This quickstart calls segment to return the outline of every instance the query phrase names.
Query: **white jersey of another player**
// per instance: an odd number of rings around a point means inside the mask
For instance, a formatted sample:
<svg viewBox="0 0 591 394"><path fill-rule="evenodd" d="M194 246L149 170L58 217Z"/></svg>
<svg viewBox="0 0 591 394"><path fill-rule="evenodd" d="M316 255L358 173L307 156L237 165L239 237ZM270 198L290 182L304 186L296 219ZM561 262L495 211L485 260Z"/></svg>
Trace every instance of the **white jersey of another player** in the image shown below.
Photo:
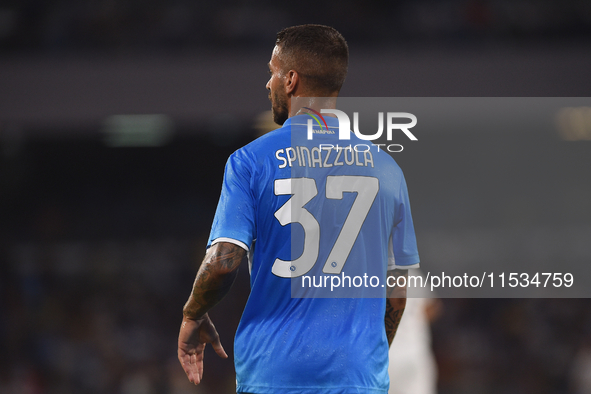
<svg viewBox="0 0 591 394"><path fill-rule="evenodd" d="M389 366L390 386L388 394L435 394L437 390L437 367L431 344L430 323L427 312L429 306L440 301L436 299L420 297L408 297L404 313L389 352Z"/></svg>

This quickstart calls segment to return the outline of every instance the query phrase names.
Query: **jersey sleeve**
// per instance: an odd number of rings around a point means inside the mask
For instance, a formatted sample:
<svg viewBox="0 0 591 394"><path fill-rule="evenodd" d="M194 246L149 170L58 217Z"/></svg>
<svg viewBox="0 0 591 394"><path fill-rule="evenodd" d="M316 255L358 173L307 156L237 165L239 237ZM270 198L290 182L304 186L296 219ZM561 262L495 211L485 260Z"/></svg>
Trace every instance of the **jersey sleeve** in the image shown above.
<svg viewBox="0 0 591 394"><path fill-rule="evenodd" d="M389 243L389 248L388 269L407 269L419 267L419 258L413 222L410 208L410 204L407 187L404 177L402 175L400 186L395 219L391 237Z"/></svg>
<svg viewBox="0 0 591 394"><path fill-rule="evenodd" d="M255 221L255 206L253 194L251 187L251 180L253 164L246 154L239 150L230 156L226 164L222 189L212 226L207 246L208 247L218 242L231 242L248 250L256 234Z"/></svg>

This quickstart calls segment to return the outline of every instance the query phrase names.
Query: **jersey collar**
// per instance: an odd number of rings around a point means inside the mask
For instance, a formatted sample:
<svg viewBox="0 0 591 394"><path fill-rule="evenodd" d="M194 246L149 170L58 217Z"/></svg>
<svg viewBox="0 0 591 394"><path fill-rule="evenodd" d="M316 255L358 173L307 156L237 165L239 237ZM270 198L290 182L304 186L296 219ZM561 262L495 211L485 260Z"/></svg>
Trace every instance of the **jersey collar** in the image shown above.
<svg viewBox="0 0 591 394"><path fill-rule="evenodd" d="M287 127L292 125L296 125L307 126L308 119L313 119L315 125L316 121L308 114L300 114L291 117L287 119L284 123L282 127ZM326 115L322 117L326 123L330 127L338 127L339 123L336 117Z"/></svg>

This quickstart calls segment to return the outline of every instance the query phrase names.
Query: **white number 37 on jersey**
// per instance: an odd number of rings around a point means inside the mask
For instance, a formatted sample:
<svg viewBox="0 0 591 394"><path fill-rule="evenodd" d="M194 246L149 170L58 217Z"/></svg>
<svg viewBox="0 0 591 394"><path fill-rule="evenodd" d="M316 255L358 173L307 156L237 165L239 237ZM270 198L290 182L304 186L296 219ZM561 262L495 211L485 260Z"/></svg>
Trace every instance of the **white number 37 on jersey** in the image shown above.
<svg viewBox="0 0 591 394"><path fill-rule="evenodd" d="M303 275L310 271L318 259L320 243L320 225L316 219L304 206L318 194L316 181L312 178L275 179L274 188L275 195L293 195L290 199L273 214L283 227L291 223L298 223L304 228L304 245L302 254L296 259L292 261L287 261L277 258L272 267L272 273L280 277L291 278ZM377 178L364 176L327 176L326 181L326 199L343 199L343 192L353 192L358 194L323 267L323 272L327 274L340 274L357 237L379 190L379 182Z"/></svg>

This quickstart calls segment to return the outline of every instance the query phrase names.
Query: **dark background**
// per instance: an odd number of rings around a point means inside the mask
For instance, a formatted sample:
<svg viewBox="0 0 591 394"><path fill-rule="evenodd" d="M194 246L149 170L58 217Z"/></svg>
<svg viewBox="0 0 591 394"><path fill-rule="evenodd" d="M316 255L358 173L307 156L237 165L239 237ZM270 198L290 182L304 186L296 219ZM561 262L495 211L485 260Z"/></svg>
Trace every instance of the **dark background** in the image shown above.
<svg viewBox="0 0 591 394"><path fill-rule="evenodd" d="M261 114L270 108L266 93L267 66L277 30L293 24L320 23L335 26L349 40L351 56L349 75L341 94L349 97L508 96L589 96L591 85L591 4L586 1L380 1L300 2L284 6L271 2L107 1L38 1L1 1L0 6L0 393L231 393L234 387L233 363L207 352L203 385L190 387L176 359L176 340L182 310L203 253L220 188L226 156L261 133ZM519 234L523 244L507 253L505 258L523 260L535 269L537 264L553 262L558 273L563 260L591 263L591 133L574 141L564 141L558 133L504 132L489 134L462 129L454 133L426 133L396 157L408 182L424 270L458 258L478 260L491 250L498 250L506 234ZM439 393L591 393L591 303L586 299L445 299L443 314L433 327L433 343L439 366ZM248 270L244 266L231 294L210 313L231 355L233 336L248 293ZM121 128L114 133L129 140L116 148L108 131L110 115L165 114L167 139L145 146L155 134Z"/></svg>

